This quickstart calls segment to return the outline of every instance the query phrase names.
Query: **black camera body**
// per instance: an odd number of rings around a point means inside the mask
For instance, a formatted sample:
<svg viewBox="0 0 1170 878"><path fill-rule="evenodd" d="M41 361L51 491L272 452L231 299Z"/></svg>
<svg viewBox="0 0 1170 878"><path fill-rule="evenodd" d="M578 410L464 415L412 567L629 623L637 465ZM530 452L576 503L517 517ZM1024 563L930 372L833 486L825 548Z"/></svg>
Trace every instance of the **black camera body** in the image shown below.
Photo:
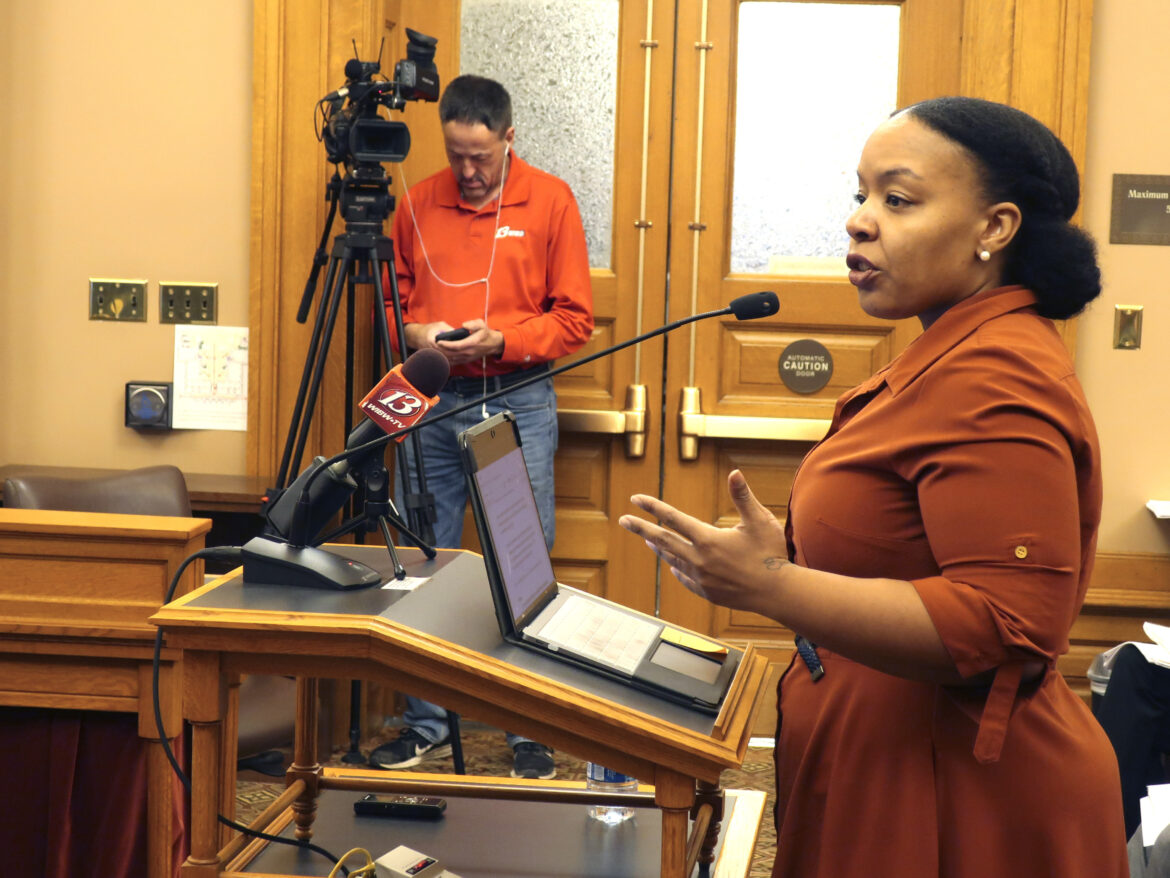
<svg viewBox="0 0 1170 878"><path fill-rule="evenodd" d="M355 57L346 63L346 85L322 99L326 119L320 133L330 162L348 166L404 161L410 147L409 131L404 123L388 120L379 115L378 108L384 106L391 110L401 110L408 101L437 101L439 96L439 76L433 60L437 39L407 28L407 57L395 65L393 80L374 80L380 69L379 61L363 61Z"/></svg>

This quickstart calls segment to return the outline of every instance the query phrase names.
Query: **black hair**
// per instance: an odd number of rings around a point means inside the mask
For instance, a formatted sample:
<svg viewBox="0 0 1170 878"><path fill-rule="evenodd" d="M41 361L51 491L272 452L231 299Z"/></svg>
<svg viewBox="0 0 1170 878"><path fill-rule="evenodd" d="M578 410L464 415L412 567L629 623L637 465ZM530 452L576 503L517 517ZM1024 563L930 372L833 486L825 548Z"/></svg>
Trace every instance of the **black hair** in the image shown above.
<svg viewBox="0 0 1170 878"><path fill-rule="evenodd" d="M512 125L512 105L510 95L501 83L482 76L466 74L452 79L444 91L439 104L439 116L442 124L453 121L469 124L482 124L502 138Z"/></svg>
<svg viewBox="0 0 1170 878"><path fill-rule="evenodd" d="M1006 253L1003 283L1025 285L1038 296L1038 312L1051 319L1065 319L1080 313L1102 290L1095 243L1086 231L1069 223L1077 208L1080 195L1079 175L1070 152L1055 134L1032 116L1004 104L968 97L941 97L914 104L903 110L964 149L972 157L983 179L984 193L990 203L1012 202L1021 210L1022 222Z"/></svg>

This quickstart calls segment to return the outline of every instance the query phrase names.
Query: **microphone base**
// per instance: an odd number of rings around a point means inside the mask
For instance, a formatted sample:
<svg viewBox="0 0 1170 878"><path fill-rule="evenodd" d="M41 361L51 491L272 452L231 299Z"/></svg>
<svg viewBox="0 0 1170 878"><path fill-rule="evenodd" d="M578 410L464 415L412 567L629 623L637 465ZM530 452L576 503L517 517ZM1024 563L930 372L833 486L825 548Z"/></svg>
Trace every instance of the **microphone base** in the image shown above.
<svg viewBox="0 0 1170 878"><path fill-rule="evenodd" d="M334 590L355 590L378 585L384 580L382 574L359 562L313 547L295 547L263 537L254 537L242 547L244 583L307 587Z"/></svg>

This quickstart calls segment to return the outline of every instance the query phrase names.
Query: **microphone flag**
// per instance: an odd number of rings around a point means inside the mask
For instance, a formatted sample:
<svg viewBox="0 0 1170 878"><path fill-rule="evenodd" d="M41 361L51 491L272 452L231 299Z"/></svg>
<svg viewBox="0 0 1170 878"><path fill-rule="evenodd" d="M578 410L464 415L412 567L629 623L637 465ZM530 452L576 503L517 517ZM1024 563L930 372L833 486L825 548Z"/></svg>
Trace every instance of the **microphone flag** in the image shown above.
<svg viewBox="0 0 1170 878"><path fill-rule="evenodd" d="M398 364L386 374L359 403L360 410L387 434L396 432L417 423L440 399L437 395L429 396L409 381L403 374L403 364ZM400 436L398 442L405 438Z"/></svg>

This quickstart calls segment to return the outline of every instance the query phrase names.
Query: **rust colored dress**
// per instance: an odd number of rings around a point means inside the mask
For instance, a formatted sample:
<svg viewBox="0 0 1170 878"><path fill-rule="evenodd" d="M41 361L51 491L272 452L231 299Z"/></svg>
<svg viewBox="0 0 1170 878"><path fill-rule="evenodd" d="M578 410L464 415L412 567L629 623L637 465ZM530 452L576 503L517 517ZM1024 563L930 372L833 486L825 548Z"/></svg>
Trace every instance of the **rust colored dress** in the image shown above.
<svg viewBox="0 0 1170 878"><path fill-rule="evenodd" d="M1035 295L1018 286L980 293L948 310L892 363L839 400L828 436L807 455L793 485L787 526L790 558L803 566L858 577L890 577L912 581L961 674L970 676L998 668L993 684L981 690L944 687L886 675L819 647L825 674L816 682L796 656L779 685L780 722L776 748L778 849L773 878L1126 878L1128 874L1118 771L1112 748L1096 720L1055 669L1083 600L1092 568L1102 493L1096 430L1070 359L1052 323L1034 312ZM1022 661L1040 656L1047 666L1039 681L1020 683Z"/></svg>

